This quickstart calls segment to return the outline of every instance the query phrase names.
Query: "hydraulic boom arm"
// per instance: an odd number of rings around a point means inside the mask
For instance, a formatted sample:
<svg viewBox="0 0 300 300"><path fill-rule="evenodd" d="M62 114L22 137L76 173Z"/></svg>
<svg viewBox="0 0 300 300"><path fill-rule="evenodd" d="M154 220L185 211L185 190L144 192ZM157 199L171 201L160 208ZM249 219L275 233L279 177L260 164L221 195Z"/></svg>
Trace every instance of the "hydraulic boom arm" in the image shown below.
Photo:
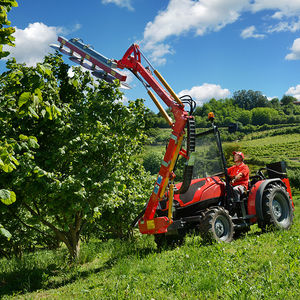
<svg viewBox="0 0 300 300"><path fill-rule="evenodd" d="M173 171L177 158L180 153L186 124L189 118L193 118L185 110L182 102L163 78L158 71L153 68L147 59L143 54L137 44L131 45L121 60L110 60L81 42L77 39L72 39L68 40L62 37L58 37L61 46L51 45L51 47L65 54L69 55L72 61L78 63L84 67L93 71L92 74L97 77L111 82L114 79L119 79L122 86L127 77L116 69L128 69L143 83L150 97L156 105L163 116L172 128L172 132L152 193L146 207L144 215L139 221L139 229L142 234L150 234L165 233L168 227L172 222L172 215L171 211L172 207L169 207L168 217L154 217L159 201L161 201L167 191L169 182L174 179ZM150 88L158 95L171 110L174 118L174 122L161 105ZM173 186L171 183L170 194L169 204L173 202ZM142 56L149 66L144 67L141 62ZM162 87L156 78L160 81L164 87ZM153 76L152 71L156 77Z"/></svg>

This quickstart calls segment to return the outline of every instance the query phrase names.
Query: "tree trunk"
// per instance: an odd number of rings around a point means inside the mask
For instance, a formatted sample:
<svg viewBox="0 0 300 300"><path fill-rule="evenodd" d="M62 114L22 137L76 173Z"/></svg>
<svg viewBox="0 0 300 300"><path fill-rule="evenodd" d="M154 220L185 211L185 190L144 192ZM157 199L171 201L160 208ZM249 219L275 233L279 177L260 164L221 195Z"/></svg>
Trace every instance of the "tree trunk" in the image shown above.
<svg viewBox="0 0 300 300"><path fill-rule="evenodd" d="M76 212L74 224L68 224L69 230L70 231L64 231L60 230L52 224L43 218L29 206L25 204L24 205L31 213L32 214L39 217L42 223L47 226L52 230L53 230L55 234L59 241L63 242L67 247L69 251L70 257L72 261L76 261L78 259L80 250L80 235L83 223L82 216L83 216L82 212Z"/></svg>
<svg viewBox="0 0 300 300"><path fill-rule="evenodd" d="M55 231L57 238L67 246L70 256L70 257L72 261L76 261L78 259L80 251L80 234L71 228L68 232L59 231Z"/></svg>
<svg viewBox="0 0 300 300"><path fill-rule="evenodd" d="M79 234L78 234L72 229L70 229L70 230L66 235L68 241L67 245L71 259L74 261L75 261L78 259L80 251L80 241Z"/></svg>

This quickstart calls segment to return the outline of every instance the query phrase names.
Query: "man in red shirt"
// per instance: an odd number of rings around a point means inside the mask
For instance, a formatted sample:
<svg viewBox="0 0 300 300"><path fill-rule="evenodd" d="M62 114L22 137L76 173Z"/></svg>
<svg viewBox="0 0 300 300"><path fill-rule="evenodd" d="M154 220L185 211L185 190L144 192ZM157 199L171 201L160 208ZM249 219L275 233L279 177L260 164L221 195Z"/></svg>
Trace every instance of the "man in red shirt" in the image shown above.
<svg viewBox="0 0 300 300"><path fill-rule="evenodd" d="M234 196L236 201L240 201L240 196L248 189L249 173L249 169L247 165L243 162L244 158L244 154L241 152L233 152L235 165L227 169L228 174L231 180L231 183L233 187Z"/></svg>

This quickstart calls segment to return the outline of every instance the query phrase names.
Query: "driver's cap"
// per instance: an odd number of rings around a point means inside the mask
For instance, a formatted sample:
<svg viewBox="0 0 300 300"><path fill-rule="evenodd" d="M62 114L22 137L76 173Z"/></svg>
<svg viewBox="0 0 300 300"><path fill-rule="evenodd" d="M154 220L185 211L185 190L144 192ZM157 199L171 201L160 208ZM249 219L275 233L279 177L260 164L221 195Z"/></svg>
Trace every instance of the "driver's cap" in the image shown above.
<svg viewBox="0 0 300 300"><path fill-rule="evenodd" d="M241 156L244 161L244 154L241 152L234 151L233 154L234 156L236 154Z"/></svg>

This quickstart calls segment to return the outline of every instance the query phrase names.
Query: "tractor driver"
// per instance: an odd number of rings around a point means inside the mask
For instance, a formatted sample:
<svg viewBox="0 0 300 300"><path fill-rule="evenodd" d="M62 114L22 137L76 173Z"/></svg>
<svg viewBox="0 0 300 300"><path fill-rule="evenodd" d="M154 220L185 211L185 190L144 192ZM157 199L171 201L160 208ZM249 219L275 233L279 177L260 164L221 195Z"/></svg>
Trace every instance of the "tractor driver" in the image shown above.
<svg viewBox="0 0 300 300"><path fill-rule="evenodd" d="M235 201L239 201L240 200L240 196L247 191L248 187L249 175L249 169L247 165L243 162L244 160L244 154L241 152L235 152L237 151L233 152L235 165L227 169L228 174L231 180L231 183L233 187L234 197L235 197Z"/></svg>

